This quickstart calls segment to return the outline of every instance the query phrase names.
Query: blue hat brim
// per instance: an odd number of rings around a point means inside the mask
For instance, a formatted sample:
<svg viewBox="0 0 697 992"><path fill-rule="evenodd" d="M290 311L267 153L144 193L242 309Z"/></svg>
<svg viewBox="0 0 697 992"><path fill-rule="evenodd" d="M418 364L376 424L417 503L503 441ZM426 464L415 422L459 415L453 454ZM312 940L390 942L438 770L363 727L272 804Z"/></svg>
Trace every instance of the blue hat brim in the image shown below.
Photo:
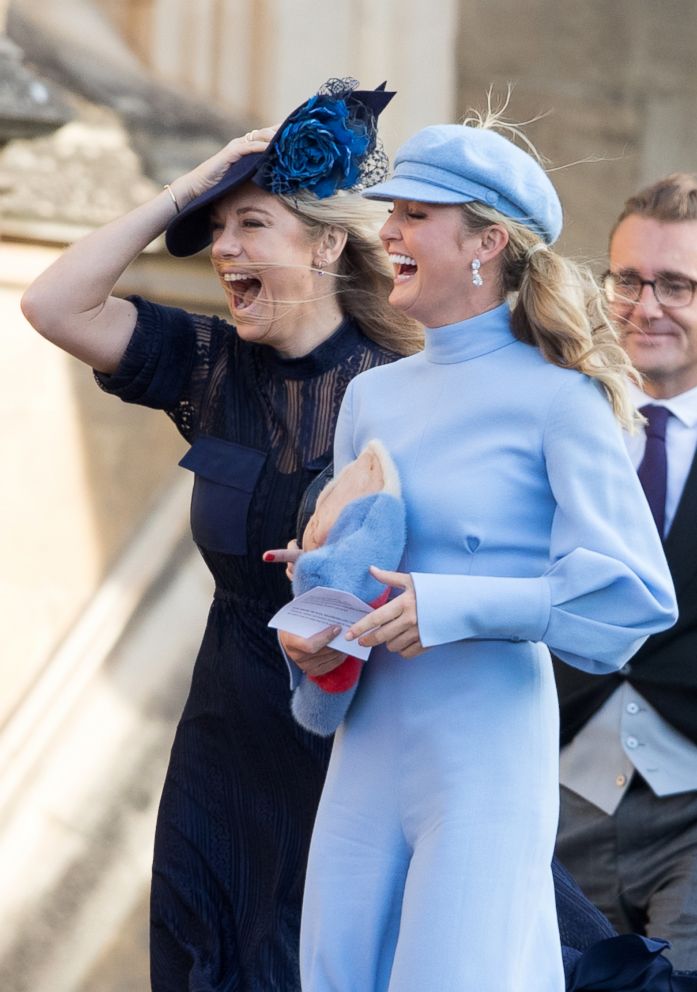
<svg viewBox="0 0 697 992"><path fill-rule="evenodd" d="M292 111L276 131L276 135L271 141L264 152L245 155L231 166L216 185L191 201L170 222L165 233L165 241L168 252L177 257L184 257L195 254L208 246L211 242L210 221L210 207L216 201L247 182L254 182L262 188L266 188L266 163L275 146L276 136L281 134L287 121L303 107L304 103ZM395 95L395 91L387 91L385 81L373 90L354 90L350 99L361 103L375 119Z"/></svg>
<svg viewBox="0 0 697 992"><path fill-rule="evenodd" d="M491 190L487 190L475 183L470 183L465 179L457 178L461 185L470 187L469 190L452 190L430 183L427 179L395 175L384 182L368 188L360 193L365 198L378 201L388 201L403 200L440 205L455 205L476 202L495 208L533 230L547 243L552 243L558 236L561 224L551 232L542 228L534 222L530 216L525 214L511 201Z"/></svg>
<svg viewBox="0 0 697 992"><path fill-rule="evenodd" d="M361 195L367 199L383 201L406 200L428 203L451 205L473 201L477 199L476 195L444 189L438 186L430 184L422 179L395 176L390 179L362 191Z"/></svg>

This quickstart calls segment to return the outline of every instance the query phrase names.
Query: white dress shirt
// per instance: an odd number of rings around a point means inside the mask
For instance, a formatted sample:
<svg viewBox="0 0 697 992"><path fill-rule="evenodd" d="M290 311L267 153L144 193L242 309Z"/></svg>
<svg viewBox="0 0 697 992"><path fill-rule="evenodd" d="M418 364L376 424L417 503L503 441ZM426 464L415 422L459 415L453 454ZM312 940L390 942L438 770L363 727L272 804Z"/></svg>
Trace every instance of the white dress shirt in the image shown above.
<svg viewBox="0 0 697 992"><path fill-rule="evenodd" d="M628 683L624 683L609 698L568 745L562 749L560 759L560 782L610 815L615 811L628 787L635 770L639 771L657 796L697 790L697 745L676 730ZM671 413L666 429L667 481L665 516L665 536L670 530L697 447L697 387L670 399L656 400L632 385L632 400L637 408L649 403L665 406ZM646 440L643 430L624 438L633 465L638 467L643 457ZM630 670L631 662L624 669Z"/></svg>

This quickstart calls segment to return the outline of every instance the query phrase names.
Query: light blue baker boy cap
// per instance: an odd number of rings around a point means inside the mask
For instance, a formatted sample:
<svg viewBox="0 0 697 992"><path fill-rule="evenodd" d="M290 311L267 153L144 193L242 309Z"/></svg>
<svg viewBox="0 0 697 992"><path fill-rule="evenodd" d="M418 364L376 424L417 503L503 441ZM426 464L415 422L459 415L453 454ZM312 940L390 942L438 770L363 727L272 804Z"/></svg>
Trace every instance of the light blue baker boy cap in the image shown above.
<svg viewBox="0 0 697 992"><path fill-rule="evenodd" d="M362 195L372 200L408 200L439 204L455 204L477 201L490 206L534 231L549 245L557 240L562 228L562 208L555 188L538 161L495 130L456 124L427 126L401 145L396 155L393 177L365 190Z"/></svg>

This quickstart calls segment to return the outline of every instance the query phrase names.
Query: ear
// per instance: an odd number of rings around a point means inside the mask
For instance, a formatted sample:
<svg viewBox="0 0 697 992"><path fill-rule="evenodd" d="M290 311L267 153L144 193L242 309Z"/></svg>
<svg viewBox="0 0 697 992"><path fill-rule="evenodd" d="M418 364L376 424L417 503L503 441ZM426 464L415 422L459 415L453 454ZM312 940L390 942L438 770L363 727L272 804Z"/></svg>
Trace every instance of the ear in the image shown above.
<svg viewBox="0 0 697 992"><path fill-rule="evenodd" d="M347 239L347 231L340 227L332 225L328 225L325 229L317 245L316 252L316 257L322 260L326 266L329 266L338 260L345 246Z"/></svg>
<svg viewBox="0 0 697 992"><path fill-rule="evenodd" d="M481 233L481 248L477 253L482 264L491 261L501 254L509 242L509 233L503 225L494 224L484 229Z"/></svg>

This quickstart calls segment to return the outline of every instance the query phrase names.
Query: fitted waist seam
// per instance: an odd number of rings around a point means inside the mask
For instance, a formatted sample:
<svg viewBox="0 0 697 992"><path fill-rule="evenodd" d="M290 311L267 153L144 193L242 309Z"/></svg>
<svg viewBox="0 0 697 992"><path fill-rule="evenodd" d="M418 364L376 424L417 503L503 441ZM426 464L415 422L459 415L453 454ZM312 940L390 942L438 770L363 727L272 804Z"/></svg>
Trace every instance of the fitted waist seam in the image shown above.
<svg viewBox="0 0 697 992"><path fill-rule="evenodd" d="M225 602L252 608L254 612L268 612L269 616L276 612L279 607L275 606L272 602L257 595L252 595L218 587L215 587L213 595L213 602Z"/></svg>

